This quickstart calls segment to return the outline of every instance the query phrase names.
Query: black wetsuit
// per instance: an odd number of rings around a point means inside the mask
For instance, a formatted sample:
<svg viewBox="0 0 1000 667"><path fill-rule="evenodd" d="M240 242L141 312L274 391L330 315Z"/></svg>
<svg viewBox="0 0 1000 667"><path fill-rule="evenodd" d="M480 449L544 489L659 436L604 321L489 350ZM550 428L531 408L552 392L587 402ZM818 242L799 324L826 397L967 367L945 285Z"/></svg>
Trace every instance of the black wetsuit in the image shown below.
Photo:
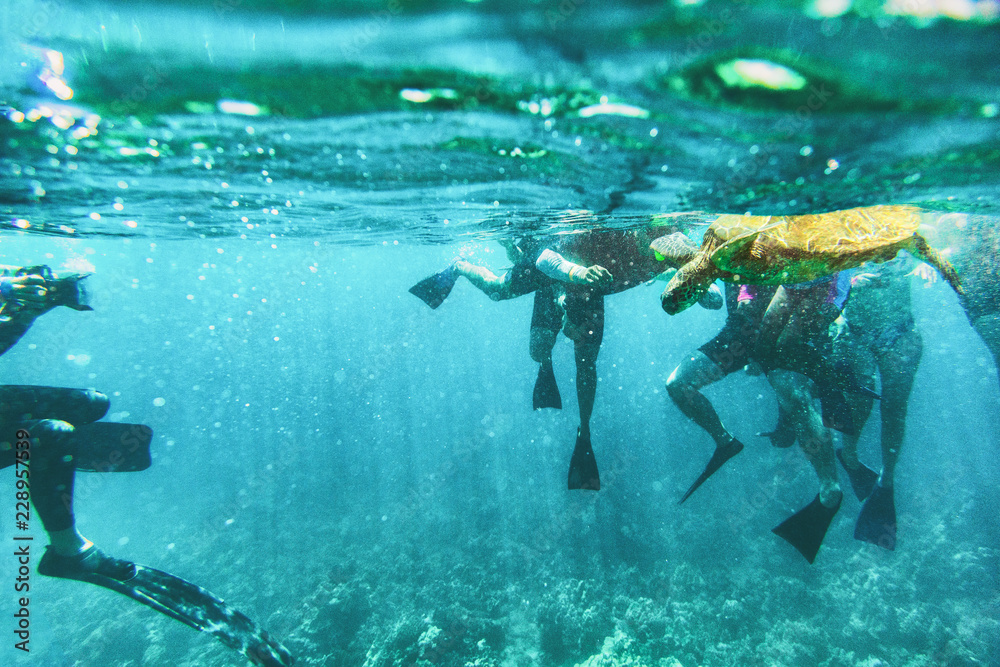
<svg viewBox="0 0 1000 667"><path fill-rule="evenodd" d="M49 532L67 529L74 525L72 506L75 471L74 451L70 436L75 426L89 423L102 418L109 408L109 399L98 392L90 390L14 385L0 385L0 469L15 465L20 448L16 446L26 433L30 442L28 465L31 499L44 526ZM10 349L31 326L21 321L0 322L0 354Z"/></svg>
<svg viewBox="0 0 1000 667"><path fill-rule="evenodd" d="M741 286L733 283L725 283L725 299L727 310L727 318L723 327L716 336L698 348L703 353L717 365L727 375L740 370L750 363L761 321L770 301L777 289L777 286L756 286L756 298L744 303L740 309L738 299Z"/></svg>

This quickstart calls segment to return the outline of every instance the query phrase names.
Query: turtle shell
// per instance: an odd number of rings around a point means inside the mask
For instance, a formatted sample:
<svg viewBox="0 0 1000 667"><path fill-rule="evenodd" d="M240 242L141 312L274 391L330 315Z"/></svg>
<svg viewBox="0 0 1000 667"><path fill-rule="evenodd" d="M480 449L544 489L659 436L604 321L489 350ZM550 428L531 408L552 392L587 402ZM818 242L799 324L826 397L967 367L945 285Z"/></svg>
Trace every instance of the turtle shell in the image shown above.
<svg viewBox="0 0 1000 667"><path fill-rule="evenodd" d="M740 275L744 281L771 284L802 282L859 265L866 261L888 259L895 255L899 245L917 232L920 222L920 208L902 205L885 205L798 216L751 216L723 215L712 224L710 230L718 240L711 261L718 269Z"/></svg>

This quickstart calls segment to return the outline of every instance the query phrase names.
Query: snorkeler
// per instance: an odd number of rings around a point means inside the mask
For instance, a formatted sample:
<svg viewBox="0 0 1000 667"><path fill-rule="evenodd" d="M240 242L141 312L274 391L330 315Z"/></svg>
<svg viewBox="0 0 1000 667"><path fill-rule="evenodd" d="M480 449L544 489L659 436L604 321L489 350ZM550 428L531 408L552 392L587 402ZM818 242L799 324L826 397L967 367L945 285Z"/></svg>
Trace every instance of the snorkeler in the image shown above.
<svg viewBox="0 0 1000 667"><path fill-rule="evenodd" d="M751 361L750 354L757 336L758 328L769 301L766 293L757 299L745 298L746 287L734 284L725 284L727 316L724 326L716 336L685 357L669 376L666 385L668 395L681 412L708 433L715 443L715 451L703 471L681 498L680 503L685 502L701 485L730 459L740 453L744 446L722 422L710 401L700 390L746 367ZM774 293L776 287L761 287L757 289ZM740 299L741 288L745 297Z"/></svg>
<svg viewBox="0 0 1000 667"><path fill-rule="evenodd" d="M72 506L75 471L74 427L92 423L103 417L109 406L108 398L96 391L0 385L0 437L3 441L0 453L0 466L7 467L17 464L19 479L30 479L31 499L49 536L50 544L39 566L40 573L52 576L71 576L75 573L94 572L123 581L135 575L134 567L129 563L107 556L76 530ZM0 266L0 354L5 353L25 334L39 316L60 305L90 311L79 273L57 280L46 267L17 268Z"/></svg>
<svg viewBox="0 0 1000 667"><path fill-rule="evenodd" d="M476 265L460 258L453 261L446 269L417 283L409 291L434 309L440 306L448 295L459 277L464 277L493 301L513 299L531 293L535 294L531 324L529 349L531 358L540 364L533 393L533 409L553 408L561 409L562 403L553 369L551 355L562 320L562 313L556 302L553 280L561 277L548 275L539 267L555 266L565 271L564 281L586 284L596 284L610 279L610 273L601 266L584 267L570 263L537 240L526 236L515 241L507 239L499 240L513 266L498 276L486 267Z"/></svg>
<svg viewBox="0 0 1000 667"><path fill-rule="evenodd" d="M807 283L780 286L772 298L763 317L753 352L754 359L764 371L776 395L780 410L777 434L788 428L794 434L805 456L814 469L820 483L820 491L813 501L773 529L775 533L793 545L810 563L814 561L829 526L840 507L843 495L837 478L831 428L854 434L857 425L841 407L846 404L843 392L832 385L843 385L844 381L830 375L836 368L831 362L833 352L830 326L842 312L850 292L850 279L842 272ZM773 444L789 446L791 438L776 440L772 434ZM820 399L822 412L816 409L815 400ZM848 384L855 382L851 374Z"/></svg>
<svg viewBox="0 0 1000 667"><path fill-rule="evenodd" d="M716 447L710 460L703 471L681 498L680 503L685 502L706 480L743 449L744 445L725 427L711 403L700 390L747 366L751 362L750 353L754 347L760 322L777 287L749 287L727 282L724 289L727 316L724 326L716 336L687 356L673 371L667 379L666 390L671 399L681 412L703 429L712 437ZM657 252L673 266L682 266L694 257L699 248L680 232L661 238L656 244Z"/></svg>
<svg viewBox="0 0 1000 667"><path fill-rule="evenodd" d="M138 424L99 422L110 406L109 398L94 390L3 384L0 388L0 468L15 466L19 501L20 529L27 529L29 497L50 539L36 570L42 575L83 581L114 590L198 630L206 631L244 654L256 664L279 667L293 663L290 654L247 617L207 591L171 574L107 555L77 531L73 507L76 470L101 472L145 470L151 463L149 449L152 433L148 427ZM0 355L10 350L27 332L38 317L61 305L82 311L91 310L83 281L88 274L55 275L47 266L19 267L1 266L0 271ZM29 546L18 552L30 559Z"/></svg>
<svg viewBox="0 0 1000 667"><path fill-rule="evenodd" d="M812 563L842 498L836 475L831 434L814 404L817 385L806 376L829 366L816 357L829 357L828 326L839 314L847 297L844 277L835 275L806 284L776 287L728 284L726 292L729 316L721 332L678 366L668 379L667 392L682 411L711 435L717 447L704 470L681 499L682 503L728 460L742 451L743 445L725 428L711 404L699 389L745 367L765 372L779 403L779 422L774 432L766 434L777 447L789 447L797 440L819 478L821 491L812 502L773 530L791 543ZM663 254L672 254L677 261L692 249L672 237L673 246L661 242L657 245Z"/></svg>
<svg viewBox="0 0 1000 667"><path fill-rule="evenodd" d="M454 272L464 276L494 299L512 298L533 290L536 294L531 326L531 357L541 365L533 396L533 407L562 407L551 363L551 352L560 330L574 342L580 424L568 474L568 489L600 490L600 479L590 439L590 422L596 398L597 379L596 362L604 332L604 297L642 284L658 276L665 268L648 246L652 240L677 229L667 221L654 221L638 229L620 230L596 229L566 236L550 247L530 242L523 254L508 254L515 266L500 278L488 270L459 260L448 269L417 284L410 291L434 308L441 303L454 283ZM708 293L701 303L706 308L721 308L721 294L715 290Z"/></svg>
<svg viewBox="0 0 1000 667"><path fill-rule="evenodd" d="M870 375L877 369L881 379L881 439L882 469L880 475L860 462L857 452L859 429L872 411L871 397L855 395L856 412L859 428L844 436L843 448L836 452L848 473L855 495L864 502L855 530L855 537L893 551L896 541L896 517L893 494L895 469L903 444L908 401L922 353L922 338L915 325L911 308L909 276L918 275L933 283L937 274L923 264L906 274L907 259L898 259L878 265L866 265L852 279L852 297L838 324L842 330L836 341L838 349L861 374Z"/></svg>

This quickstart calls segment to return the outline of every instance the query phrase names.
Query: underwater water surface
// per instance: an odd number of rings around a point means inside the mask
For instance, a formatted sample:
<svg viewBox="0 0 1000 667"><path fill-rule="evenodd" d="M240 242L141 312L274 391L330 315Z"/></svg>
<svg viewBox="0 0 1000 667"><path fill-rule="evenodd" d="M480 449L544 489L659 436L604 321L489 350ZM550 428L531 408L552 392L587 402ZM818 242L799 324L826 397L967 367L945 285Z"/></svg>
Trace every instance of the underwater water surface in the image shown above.
<svg viewBox="0 0 1000 667"><path fill-rule="evenodd" d="M603 480L600 492L566 490L566 470L578 424L572 344L561 337L553 354L564 410L531 410L530 299L493 302L463 280L433 312L406 289L461 256L499 271L510 264L499 241L528 234L560 236L593 225L633 230L661 212L802 214L878 204L913 204L927 211L922 232L966 274L996 276L1000 201L1000 37L993 2L923 5L922 16L907 16L883 3L757 3L431 2L271 3L227 0L214 3L2 3L0 82L0 263L89 272L94 311L53 310L1 359L3 383L97 388L112 398L109 420L143 422L153 428L153 466L140 473L80 473L75 508L79 530L110 554L172 572L212 590L262 625L305 665L720 666L926 667L1000 664L999 388L995 361L945 282L912 285L914 318L924 341L896 477L899 540L894 552L852 538L860 503L848 492L812 566L770 530L815 496L816 477L798 449L777 449L755 434L774 427L777 403L765 378L737 373L705 391L748 448L681 507L677 502L710 453L711 440L671 403L663 383L683 357L719 332L725 313L695 308L670 318L659 307L660 282L609 297L591 438ZM0 645L0 665L240 665L247 660L216 641L114 593L87 584L32 575L32 653ZM861 458L874 465L880 455L877 417L861 436ZM11 620L17 600L0 595L0 616ZM14 534L12 501L1 535L8 546ZM3 557L0 576L15 577L14 557Z"/></svg>

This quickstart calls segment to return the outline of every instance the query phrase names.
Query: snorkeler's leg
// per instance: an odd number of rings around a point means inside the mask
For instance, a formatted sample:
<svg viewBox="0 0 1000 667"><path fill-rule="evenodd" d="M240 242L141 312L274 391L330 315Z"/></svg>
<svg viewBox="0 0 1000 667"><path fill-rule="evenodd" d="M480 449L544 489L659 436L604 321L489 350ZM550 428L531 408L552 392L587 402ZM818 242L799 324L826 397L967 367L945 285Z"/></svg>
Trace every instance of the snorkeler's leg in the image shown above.
<svg viewBox="0 0 1000 667"><path fill-rule="evenodd" d="M706 481L730 459L742 451L743 445L731 435L722 423L710 401L698 390L725 377L725 371L701 350L697 350L686 358L673 372L667 382L667 391L673 401L684 414L708 432L715 442L716 446L712 456L704 469L686 491L679 502L683 503Z"/></svg>
<svg viewBox="0 0 1000 667"><path fill-rule="evenodd" d="M76 530L73 503L75 472L75 448L72 442L74 427L65 421L46 419L20 422L2 422L0 432L16 437L18 441L28 441L28 467L19 470L30 470L31 490L31 501L49 537L50 545L39 564L38 572L51 576L68 576L84 570L97 571L122 580L131 577L135 571L131 564L106 556ZM11 465L18 455L5 452L0 465Z"/></svg>
<svg viewBox="0 0 1000 667"><path fill-rule="evenodd" d="M820 497L823 504L829 508L839 504L842 494L836 474L831 431L823 425L822 416L816 408L809 380L802 374L779 369L768 373L768 379L775 391L778 402L786 412L794 427L802 450L808 460L815 470L820 483Z"/></svg>
<svg viewBox="0 0 1000 667"><path fill-rule="evenodd" d="M580 425L569 471L569 488L600 490L599 474L590 440L590 422L596 397L597 381L596 361L603 337L604 311L602 295L585 290L567 302L567 322L565 330L568 336L574 340L574 350L577 375L577 394L579 406Z"/></svg>
<svg viewBox="0 0 1000 667"><path fill-rule="evenodd" d="M774 367L778 353L779 340L794 310L794 303L788 291L781 285L772 298L761 320L754 345L753 356L757 362L765 371Z"/></svg>
<svg viewBox="0 0 1000 667"><path fill-rule="evenodd" d="M877 481L878 474L858 459L858 445L862 428L870 415L874 401L870 395L851 392L844 395L850 415L850 422L855 426L842 434L842 447L836 450L836 454L848 475L852 489L858 499L863 500L869 496ZM871 377L876 367L876 360L868 346L857 340L849 333L845 333L841 339L837 341L834 347L838 363L847 367L857 376Z"/></svg>
<svg viewBox="0 0 1000 667"><path fill-rule="evenodd" d="M813 501L780 524L772 531L793 545L810 563L814 561L831 522L839 509L843 495L837 482L832 443L832 434L823 426L822 418L815 407L809 380L801 374L780 370L769 372L769 379L776 392L779 401L795 425L799 442L804 453L819 477L821 489Z"/></svg>
<svg viewBox="0 0 1000 667"><path fill-rule="evenodd" d="M596 361L601 344L583 343L577 343L574 347L577 376L577 392L579 404L580 424L581 432L589 436L591 418L596 398L597 380Z"/></svg>
<svg viewBox="0 0 1000 667"><path fill-rule="evenodd" d="M533 409L553 408L561 409L562 404L552 364L552 352L557 336L562 324L562 314L555 302L555 297L550 286L535 291L530 333L529 349L531 358L540 364L533 392Z"/></svg>
<svg viewBox="0 0 1000 667"><path fill-rule="evenodd" d="M464 260L460 259L453 264L452 269L456 276L465 276L475 287L494 300L498 300L503 284L503 277L495 274L486 267L478 266Z"/></svg>
<svg viewBox="0 0 1000 667"><path fill-rule="evenodd" d="M994 358L998 377L1000 380L1000 313L995 312L980 316L972 320L972 325L984 342Z"/></svg>
<svg viewBox="0 0 1000 667"><path fill-rule="evenodd" d="M699 389L725 378L725 372L699 349L690 354L676 367L667 380L666 389L669 396L682 413L707 432L715 442L716 446L726 446L734 439L731 433L725 427L708 398L701 393Z"/></svg>
<svg viewBox="0 0 1000 667"><path fill-rule="evenodd" d="M922 338L916 329L911 328L908 332L899 337L890 349L879 355L878 362L882 380L881 423L881 440L883 467L879 485L883 487L893 486L894 471L903 443L908 402L916 373L922 354Z"/></svg>
<svg viewBox="0 0 1000 667"><path fill-rule="evenodd" d="M889 550L895 550L897 527L896 512L894 502L894 472L904 438L907 404L922 351L922 340L917 330L912 328L894 341L891 348L878 355L878 362L882 380L881 427L881 440L883 467L877 483L865 501L857 521L854 534L855 539L869 542Z"/></svg>
<svg viewBox="0 0 1000 667"><path fill-rule="evenodd" d="M1 385L0 390L0 419L13 422L44 418L64 421L77 426L100 420L108 411L110 402L106 395L94 390L27 385Z"/></svg>

